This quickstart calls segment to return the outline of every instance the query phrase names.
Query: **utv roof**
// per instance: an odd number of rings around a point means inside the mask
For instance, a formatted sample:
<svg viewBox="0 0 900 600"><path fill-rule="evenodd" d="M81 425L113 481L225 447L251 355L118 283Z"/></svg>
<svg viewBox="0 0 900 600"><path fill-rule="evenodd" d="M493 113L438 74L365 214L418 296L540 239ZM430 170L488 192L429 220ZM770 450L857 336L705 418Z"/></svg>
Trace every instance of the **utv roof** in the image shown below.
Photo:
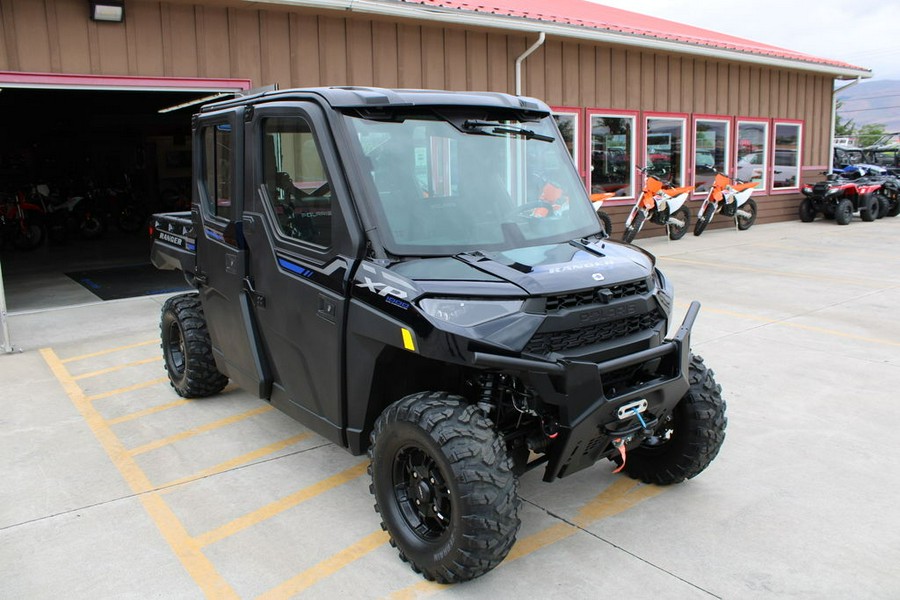
<svg viewBox="0 0 900 600"><path fill-rule="evenodd" d="M312 96L317 96L334 108L368 108L437 107L460 106L507 109L526 111L537 116L550 114L550 108L542 101L532 98L493 92L461 92L413 89L390 89L371 87L334 86L334 87L302 88L268 91L205 105L201 109L201 113L213 111L238 105L287 100L308 99Z"/></svg>

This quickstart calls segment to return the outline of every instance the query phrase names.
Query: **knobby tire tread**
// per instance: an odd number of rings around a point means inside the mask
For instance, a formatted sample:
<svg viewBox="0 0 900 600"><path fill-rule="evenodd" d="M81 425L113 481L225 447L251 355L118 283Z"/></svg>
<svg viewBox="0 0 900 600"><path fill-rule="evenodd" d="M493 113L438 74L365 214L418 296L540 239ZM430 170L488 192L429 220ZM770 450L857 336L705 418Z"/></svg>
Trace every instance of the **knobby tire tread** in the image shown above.
<svg viewBox="0 0 900 600"><path fill-rule="evenodd" d="M444 392L422 392L404 398L389 406L376 421L370 440L368 473L373 480L369 490L375 497L375 510L382 516L381 528L389 532L391 545L398 549L400 558L411 565L413 570L429 580L444 583L453 583L473 579L493 569L505 558L513 545L520 525L518 483L504 445L494 430L491 421L476 407L468 404L460 397ZM409 423L421 429L439 446L450 466L459 494L453 498L454 508L460 515L456 543L438 550L437 544L431 554L409 551L411 533L404 522L389 522L394 512L379 504L376 483L383 474L378 472L379 468L388 468L389 462L380 463L380 444L390 444L383 437L399 423ZM442 559L432 560L433 554L446 552ZM386 497L393 501L392 490L385 490Z"/></svg>
<svg viewBox="0 0 900 600"><path fill-rule="evenodd" d="M162 309L161 331L162 345L165 366L172 386L180 396L188 398L198 398L214 395L221 391L228 383L228 378L218 370L212 352L212 345L199 296L195 294L186 294L168 298ZM184 342L184 368L182 373L173 372L169 365L168 354L168 318L174 318L178 323Z"/></svg>
<svg viewBox="0 0 900 600"><path fill-rule="evenodd" d="M716 383L713 371L706 367L701 357L692 354L689 371L690 388L675 409L675 427L672 438L661 446L648 448L640 447L629 452L624 470L629 476L649 484L664 485L679 483L694 477L706 469L718 453L724 440L727 421L725 414L726 404L721 395L721 386Z"/></svg>

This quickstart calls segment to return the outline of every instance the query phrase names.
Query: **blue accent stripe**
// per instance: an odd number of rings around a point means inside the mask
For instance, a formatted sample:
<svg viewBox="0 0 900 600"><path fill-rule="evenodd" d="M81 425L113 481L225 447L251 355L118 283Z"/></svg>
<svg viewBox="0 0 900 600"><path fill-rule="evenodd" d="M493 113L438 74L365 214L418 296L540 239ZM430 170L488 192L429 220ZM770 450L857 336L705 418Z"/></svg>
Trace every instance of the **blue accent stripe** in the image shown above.
<svg viewBox="0 0 900 600"><path fill-rule="evenodd" d="M283 258L278 257L278 264L284 269L306 278L310 278L314 273L313 271Z"/></svg>
<svg viewBox="0 0 900 600"><path fill-rule="evenodd" d="M206 228L205 231L207 235L208 236L219 241L224 241L224 236L216 231L208 228Z"/></svg>

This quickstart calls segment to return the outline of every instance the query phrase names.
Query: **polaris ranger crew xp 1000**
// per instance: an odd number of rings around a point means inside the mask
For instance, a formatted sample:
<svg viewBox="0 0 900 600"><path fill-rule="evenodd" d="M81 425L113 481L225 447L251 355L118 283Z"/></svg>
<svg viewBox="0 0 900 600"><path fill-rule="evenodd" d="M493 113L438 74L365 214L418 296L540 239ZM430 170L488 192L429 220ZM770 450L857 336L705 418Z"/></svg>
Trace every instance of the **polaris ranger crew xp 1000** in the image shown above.
<svg viewBox="0 0 900 600"><path fill-rule="evenodd" d="M609 458L629 476L658 485L678 483L702 472L718 453L726 430L725 406L712 372L690 349L690 334L700 305L692 303L681 325L672 324L673 288L646 251L607 239L547 105L533 99L500 94L346 88L323 88L268 92L205 106L193 121L193 195L191 212L155 215L152 260L158 268L182 270L197 292L170 298L163 307L161 329L165 365L175 391L186 398L217 394L230 379L356 455L368 452L375 507L401 557L429 579L452 583L477 577L499 564L513 546L520 523L517 476L539 466L547 483Z"/></svg>

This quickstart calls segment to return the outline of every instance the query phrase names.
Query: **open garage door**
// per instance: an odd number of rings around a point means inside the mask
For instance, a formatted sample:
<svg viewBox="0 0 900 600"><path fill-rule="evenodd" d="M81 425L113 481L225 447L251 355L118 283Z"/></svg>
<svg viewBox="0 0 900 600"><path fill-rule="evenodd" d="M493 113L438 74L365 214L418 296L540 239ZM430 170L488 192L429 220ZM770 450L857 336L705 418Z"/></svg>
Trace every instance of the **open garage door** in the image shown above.
<svg viewBox="0 0 900 600"><path fill-rule="evenodd" d="M151 212L187 208L190 196L190 117L204 103L249 89L250 80L119 77L36 74L0 72L0 225L0 258L4 282L0 286L10 313L167 291L171 287L165 279L151 280L156 275L148 267L149 243L145 223Z"/></svg>

